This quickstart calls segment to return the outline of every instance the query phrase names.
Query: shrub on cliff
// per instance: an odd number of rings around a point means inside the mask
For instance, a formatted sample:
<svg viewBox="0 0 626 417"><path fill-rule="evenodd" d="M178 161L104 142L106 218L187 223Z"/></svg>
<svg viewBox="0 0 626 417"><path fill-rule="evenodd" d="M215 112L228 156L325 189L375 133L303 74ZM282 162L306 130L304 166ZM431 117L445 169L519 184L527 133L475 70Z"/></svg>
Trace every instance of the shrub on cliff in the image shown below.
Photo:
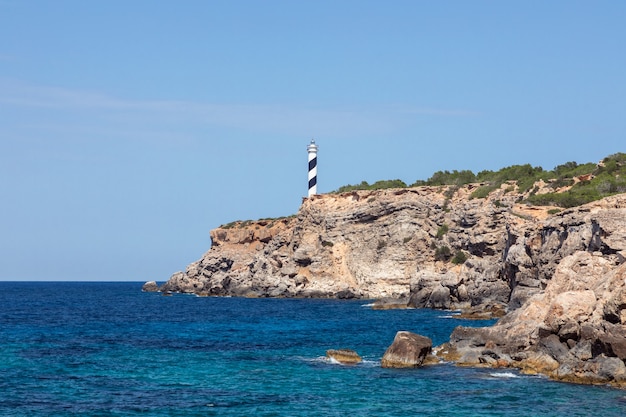
<svg viewBox="0 0 626 417"><path fill-rule="evenodd" d="M626 154L622 153L617 153L603 159L602 163L586 173L591 175L588 180L580 181L572 186L569 190L561 193L551 193L539 195L532 195L526 201L535 205L552 205L567 208L573 207L588 203L612 195L626 192ZM565 172L567 176L573 173L580 174L579 166L575 166L575 163L568 163L563 166L556 167L554 171ZM583 169L587 170L590 164L585 164Z"/></svg>
<svg viewBox="0 0 626 417"><path fill-rule="evenodd" d="M476 181L476 175L470 170L464 170L460 171L454 170L452 172L445 170L447 171L436 171L427 181L417 181L411 186L428 185L434 186L443 185L456 185L458 186L471 183Z"/></svg>
<svg viewBox="0 0 626 417"><path fill-rule="evenodd" d="M514 165L500 169L499 171L493 171L485 170L478 173L476 177L478 182L485 182L492 186L492 187L499 188L504 182L512 180L516 181L520 192L525 192L530 189L535 182L540 179L548 179L554 175L540 167L533 167L529 164L525 164L523 165Z"/></svg>
<svg viewBox="0 0 626 417"><path fill-rule="evenodd" d="M401 180L397 179L393 180L386 180L378 181L371 185L370 189L374 190L377 189L401 188L406 188L407 184Z"/></svg>
<svg viewBox="0 0 626 417"><path fill-rule="evenodd" d="M470 194L470 199L479 198L485 198L493 191L499 188L499 184L490 184L479 187L474 191L473 191L471 195Z"/></svg>
<svg viewBox="0 0 626 417"><path fill-rule="evenodd" d="M357 185L347 185L339 187L337 190L333 191L333 193L341 193L353 191L358 190L374 190L394 188L406 188L407 184L401 180L397 179L393 180L381 180L374 183L370 185L367 181L363 181Z"/></svg>
<svg viewBox="0 0 626 417"><path fill-rule="evenodd" d="M571 207L580 205L614 194L626 192L626 153L616 153L603 159L600 164L589 163L581 164L571 161L557 166L551 171L546 171L539 167L534 167L529 164L507 166L497 171L484 170L476 174L469 170L437 171L427 180L417 180L410 186L453 186L457 187L470 183L478 182L484 183L471 194L471 198L484 198L507 181L515 181L520 193L527 193L537 181L542 180L549 182L551 187L556 190L563 187L573 185L571 189L563 193L552 193L537 195L533 192L526 202L530 204L541 205L555 205L563 207ZM347 185L339 188L336 193L348 192L355 190L374 190L390 188L404 188L408 186L402 181L398 179L378 181L371 185L364 181L357 185ZM574 178L579 178L587 174L591 174L589 181L581 181L575 184ZM447 196L446 204L451 196Z"/></svg>
<svg viewBox="0 0 626 417"><path fill-rule="evenodd" d="M444 245L444 246L437 247L435 251L435 258L436 260L445 261L449 259L451 255L451 252L449 247Z"/></svg>
<svg viewBox="0 0 626 417"><path fill-rule="evenodd" d="M578 176L587 174L593 172L598 166L594 163L588 163L580 165L575 162L571 161L564 164L559 165L555 167L553 171L556 176L560 179L565 178L570 178Z"/></svg>
<svg viewBox="0 0 626 417"><path fill-rule="evenodd" d="M467 256L466 253L460 250L458 251L457 251L455 255L452 259L451 262L454 264L462 264L467 260Z"/></svg>
<svg viewBox="0 0 626 417"><path fill-rule="evenodd" d="M448 225L444 223L444 224L439 227L437 231L436 236L437 239L441 239L449 230L449 229Z"/></svg>
<svg viewBox="0 0 626 417"><path fill-rule="evenodd" d="M365 190L369 189L370 186L367 181L362 181L360 184L356 185L346 185L339 187L336 191L335 189L334 193L341 193L348 192L356 190Z"/></svg>

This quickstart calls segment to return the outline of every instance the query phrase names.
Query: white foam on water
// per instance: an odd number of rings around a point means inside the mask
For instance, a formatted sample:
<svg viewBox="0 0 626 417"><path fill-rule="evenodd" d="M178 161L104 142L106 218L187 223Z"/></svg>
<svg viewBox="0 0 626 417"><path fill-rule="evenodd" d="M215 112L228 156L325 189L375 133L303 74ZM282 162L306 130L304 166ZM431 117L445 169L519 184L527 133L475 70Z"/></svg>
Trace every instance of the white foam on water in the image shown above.
<svg viewBox="0 0 626 417"><path fill-rule="evenodd" d="M496 378L519 378L520 376L511 372L492 372L494 373L490 373L489 375Z"/></svg>
<svg viewBox="0 0 626 417"><path fill-rule="evenodd" d="M359 363L353 364L345 364L340 362L335 359L324 356L319 356L312 358L302 357L298 357L298 359L306 362L315 363L319 363L350 367L358 366L371 367L376 367L380 366L380 360L376 360L364 359Z"/></svg>
<svg viewBox="0 0 626 417"><path fill-rule="evenodd" d="M319 363L329 363L329 358L325 356L319 356L317 357L312 358L304 357L299 357L296 359L302 360L306 362Z"/></svg>
<svg viewBox="0 0 626 417"><path fill-rule="evenodd" d="M342 365L343 364L335 359L336 358L331 357L329 358L327 358L327 362L331 364L340 365Z"/></svg>

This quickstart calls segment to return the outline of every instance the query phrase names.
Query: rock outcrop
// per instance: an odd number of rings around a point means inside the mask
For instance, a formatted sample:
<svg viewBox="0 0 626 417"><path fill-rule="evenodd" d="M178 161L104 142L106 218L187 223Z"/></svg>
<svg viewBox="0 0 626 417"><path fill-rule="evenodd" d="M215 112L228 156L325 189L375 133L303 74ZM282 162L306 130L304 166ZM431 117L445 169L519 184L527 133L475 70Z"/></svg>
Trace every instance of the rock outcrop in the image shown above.
<svg viewBox="0 0 626 417"><path fill-rule="evenodd" d="M432 341L430 338L406 331L398 331L392 344L385 352L381 361L382 368L413 368L421 366L432 350Z"/></svg>
<svg viewBox="0 0 626 417"><path fill-rule="evenodd" d="M514 184L506 184L485 198L469 198L476 185L460 187L420 187L323 195L305 199L297 215L291 218L250 222L237 222L211 231L211 249L199 260L189 265L185 272L177 272L161 287L162 291L217 295L261 297L322 297L407 300L407 306L450 309L466 309L474 307L485 310L504 311L519 308L525 301L545 288L560 261L577 251L598 252L613 262L623 262L626 244L626 195L617 195L598 202L548 215L548 208L529 207L516 203L522 196L514 192Z"/></svg>
<svg viewBox="0 0 626 417"><path fill-rule="evenodd" d="M452 333L450 342L440 350L440 355L449 360L468 365L481 365L519 368L528 373L542 373L558 380L577 382L612 384L626 387L626 263L618 264L600 254L579 251L563 259L543 292L533 296L521 307L510 313L490 328L473 328L459 327Z"/></svg>

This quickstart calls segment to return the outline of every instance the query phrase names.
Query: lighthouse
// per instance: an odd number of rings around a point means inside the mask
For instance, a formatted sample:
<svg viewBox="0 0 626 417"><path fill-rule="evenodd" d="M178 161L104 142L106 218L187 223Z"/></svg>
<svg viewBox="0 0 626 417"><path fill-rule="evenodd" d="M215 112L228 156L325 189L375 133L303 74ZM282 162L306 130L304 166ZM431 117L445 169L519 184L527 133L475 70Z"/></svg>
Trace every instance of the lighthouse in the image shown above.
<svg viewBox="0 0 626 417"><path fill-rule="evenodd" d="M317 194L317 153L318 147L315 143L315 140L312 139L310 143L307 148L308 154L308 197Z"/></svg>

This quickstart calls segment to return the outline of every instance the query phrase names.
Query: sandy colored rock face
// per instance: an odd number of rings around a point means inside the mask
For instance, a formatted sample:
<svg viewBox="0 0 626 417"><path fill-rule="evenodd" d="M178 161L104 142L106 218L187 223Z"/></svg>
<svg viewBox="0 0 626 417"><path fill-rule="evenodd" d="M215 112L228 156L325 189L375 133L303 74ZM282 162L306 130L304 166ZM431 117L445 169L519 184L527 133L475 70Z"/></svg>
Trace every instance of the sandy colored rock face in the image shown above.
<svg viewBox="0 0 626 417"><path fill-rule="evenodd" d="M408 299L407 306L456 309L482 306L513 310L544 289L562 259L578 251L598 252L618 259L626 250L626 196L621 195L549 216L546 208L523 209L516 201L521 196L504 188L495 191L486 199L473 199L469 197L475 185L460 187L422 187L323 195L305 199L297 215L291 218L235 223L211 231L212 247L201 259L189 265L185 271L174 274L161 290L216 295L290 297L324 297L382 299ZM452 262L460 252L466 259L463 263Z"/></svg>

